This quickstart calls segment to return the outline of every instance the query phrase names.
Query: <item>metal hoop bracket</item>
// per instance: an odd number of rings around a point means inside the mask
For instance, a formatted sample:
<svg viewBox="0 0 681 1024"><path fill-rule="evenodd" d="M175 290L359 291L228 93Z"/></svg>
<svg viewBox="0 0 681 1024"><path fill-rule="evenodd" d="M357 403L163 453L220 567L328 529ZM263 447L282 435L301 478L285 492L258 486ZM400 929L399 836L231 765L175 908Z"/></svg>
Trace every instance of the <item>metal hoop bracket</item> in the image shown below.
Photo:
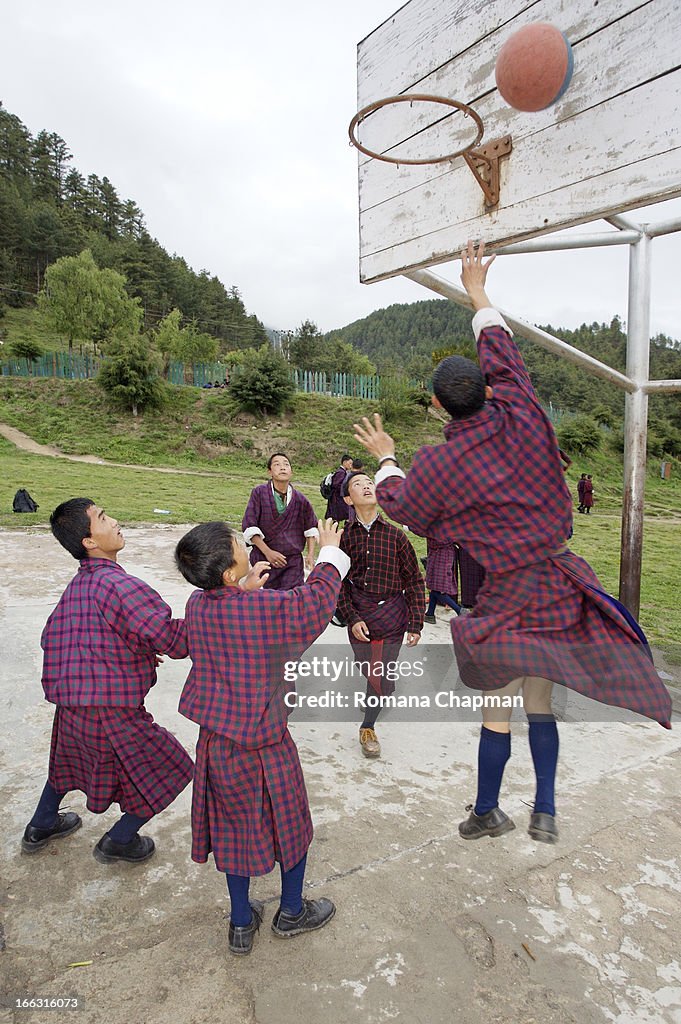
<svg viewBox="0 0 681 1024"><path fill-rule="evenodd" d="M472 107L452 98L420 93L407 93L378 100L362 108L351 120L348 131L351 144L364 154L374 159L397 165L421 165L446 163L462 155L484 195L486 208L490 209L499 203L499 159L509 154L512 148L511 135L493 141L480 149L476 149L484 134L484 125L481 117ZM366 117L387 105L406 102L434 102L461 112L472 119L477 129L475 137L468 145L442 156L417 159L398 158L374 151L360 143L354 131Z"/></svg>

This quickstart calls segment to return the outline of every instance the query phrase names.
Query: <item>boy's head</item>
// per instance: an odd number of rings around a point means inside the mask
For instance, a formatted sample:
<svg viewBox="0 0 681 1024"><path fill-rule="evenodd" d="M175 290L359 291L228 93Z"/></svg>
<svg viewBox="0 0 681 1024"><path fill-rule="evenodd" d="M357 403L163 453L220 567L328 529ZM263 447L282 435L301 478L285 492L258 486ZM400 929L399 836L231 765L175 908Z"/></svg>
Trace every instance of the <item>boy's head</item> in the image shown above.
<svg viewBox="0 0 681 1024"><path fill-rule="evenodd" d="M438 404L454 419L461 419L471 416L481 409L486 399L492 397L492 389L486 386L484 375L476 363L464 357L454 355L447 357L438 364L433 375L433 392Z"/></svg>
<svg viewBox="0 0 681 1024"><path fill-rule="evenodd" d="M115 561L117 554L125 545L125 540L116 520L108 515L89 498L74 498L60 504L50 516L50 524L53 535L64 548L78 560L94 557L107 558Z"/></svg>
<svg viewBox="0 0 681 1024"><path fill-rule="evenodd" d="M352 471L360 471L364 469L364 463L362 459L358 458L354 458L352 461Z"/></svg>
<svg viewBox="0 0 681 1024"><path fill-rule="evenodd" d="M376 504L376 498L375 485L369 476L364 471L356 471L350 473L344 482L341 492L346 504L356 508L367 508Z"/></svg>
<svg viewBox="0 0 681 1024"><path fill-rule="evenodd" d="M352 470L353 458L347 453L343 453L340 460L340 465L347 471Z"/></svg>
<svg viewBox="0 0 681 1024"><path fill-rule="evenodd" d="M270 478L274 483L284 484L288 485L292 475L292 468L289 458L283 453L274 453L269 459L267 463L267 467Z"/></svg>
<svg viewBox="0 0 681 1024"><path fill-rule="evenodd" d="M178 569L185 579L194 586L204 590L211 590L224 586L236 585L249 569L249 558L246 546L239 534L226 523L221 521L215 521L196 526L180 540L175 549L175 561Z"/></svg>

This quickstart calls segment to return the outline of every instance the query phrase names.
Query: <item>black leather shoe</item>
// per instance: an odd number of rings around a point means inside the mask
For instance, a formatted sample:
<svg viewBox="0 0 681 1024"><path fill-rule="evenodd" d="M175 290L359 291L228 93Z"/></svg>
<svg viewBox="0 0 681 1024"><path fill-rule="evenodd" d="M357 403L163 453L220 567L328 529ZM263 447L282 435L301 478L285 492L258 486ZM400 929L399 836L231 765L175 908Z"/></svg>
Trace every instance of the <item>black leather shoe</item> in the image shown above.
<svg viewBox="0 0 681 1024"><path fill-rule="evenodd" d="M321 898L317 900L303 900L303 908L299 915L294 916L284 911L279 908L275 914L271 928L275 935L282 938L287 938L324 927L333 917L336 911L335 905L328 898Z"/></svg>
<svg viewBox="0 0 681 1024"><path fill-rule="evenodd" d="M331 624L338 627L345 628L346 624L335 612L331 619Z"/></svg>
<svg viewBox="0 0 681 1024"><path fill-rule="evenodd" d="M112 840L106 833L96 845L93 851L93 856L101 863L112 863L118 861L124 861L134 863L140 863L149 859L155 852L155 843L150 837L137 835L127 844L121 844Z"/></svg>
<svg viewBox="0 0 681 1024"><path fill-rule="evenodd" d="M459 833L464 839L473 840L487 836L496 837L515 829L515 824L506 814L497 807L479 817L472 809L467 820L459 824Z"/></svg>
<svg viewBox="0 0 681 1024"><path fill-rule="evenodd" d="M229 951L236 955L248 955L252 949L254 937L262 922L264 911L264 903L254 899L249 901L252 912L252 919L250 924L246 926L234 926L230 920L229 931Z"/></svg>
<svg viewBox="0 0 681 1024"><path fill-rule="evenodd" d="M50 829L36 827L31 825L27 825L21 842L21 848L24 853L32 854L46 847L51 840L68 836L80 828L82 824L82 820L79 815L73 812L58 813L57 823Z"/></svg>
<svg viewBox="0 0 681 1024"><path fill-rule="evenodd" d="M530 822L528 830L530 837L537 841L554 844L558 839L558 830L556 824L555 816L549 814L544 812L533 812L530 817Z"/></svg>

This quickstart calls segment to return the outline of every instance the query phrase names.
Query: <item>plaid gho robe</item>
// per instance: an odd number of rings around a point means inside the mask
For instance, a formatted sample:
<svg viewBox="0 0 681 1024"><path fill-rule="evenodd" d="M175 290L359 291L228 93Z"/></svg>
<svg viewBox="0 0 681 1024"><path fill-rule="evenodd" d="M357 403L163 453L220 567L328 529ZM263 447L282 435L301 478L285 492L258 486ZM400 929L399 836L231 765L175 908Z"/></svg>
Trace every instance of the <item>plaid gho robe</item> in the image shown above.
<svg viewBox="0 0 681 1024"><path fill-rule="evenodd" d="M304 581L304 566L302 552L309 536L317 536L317 517L310 502L302 493L290 487L287 507L281 515L277 510L271 481L253 488L241 523L245 539L249 544L255 534L260 534L268 545L287 557L287 565L281 569L271 568L265 589L284 590L299 586ZM254 546L251 553L251 565L262 560L264 555Z"/></svg>
<svg viewBox="0 0 681 1024"><path fill-rule="evenodd" d="M434 591L448 595L456 599L457 595L456 565L457 555L457 548L453 541L446 542L436 541L431 538L427 538L426 588L430 591Z"/></svg>
<svg viewBox="0 0 681 1024"><path fill-rule="evenodd" d="M587 563L566 550L564 542L572 527L572 510L553 428L538 400L517 347L496 310L481 310L474 318L481 368L494 393L481 410L466 419L450 421L445 428L446 443L419 449L406 476L394 467L384 467L377 475L377 498L388 514L423 535L458 541L488 573L471 615L451 620L454 647L462 678L471 686L495 689L524 674L542 676L573 688L602 703L629 708L669 726L672 702L652 663L638 627L603 589Z"/></svg>
<svg viewBox="0 0 681 1024"><path fill-rule="evenodd" d="M364 666L363 673L376 691L384 694L393 692L394 688L376 668L378 662L384 663L396 659L405 632L421 633L425 608L425 588L414 549L402 529L378 516L368 531L357 518L346 526L341 541L341 547L351 558L350 573L343 582L337 612L348 625L348 636L357 662ZM358 641L352 632L352 625L365 620L371 637L371 643Z"/></svg>
<svg viewBox="0 0 681 1024"><path fill-rule="evenodd" d="M44 652L42 683L47 701L58 704L54 717L48 778L57 791L83 790L90 810L101 813L113 802L118 802L122 810L146 817L163 809L187 786L192 774L192 760L174 736L156 724L143 705L146 694L156 681L156 655L162 653L176 659L187 657L184 621L172 618L172 611L156 591L109 559L83 559L78 572L65 591L45 625L41 641Z"/></svg>
<svg viewBox="0 0 681 1024"><path fill-rule="evenodd" d="M218 870L248 876L267 874L278 860L287 871L303 857L312 839L312 824L298 752L287 728L288 711L283 698L294 686L284 682L284 663L297 660L326 627L334 611L341 582L339 571L327 562L320 562L302 586L291 590L246 592L226 587L211 591L194 591L186 608L187 635L192 667L180 700L179 712L200 725L192 804L192 860L204 863L212 850Z"/></svg>

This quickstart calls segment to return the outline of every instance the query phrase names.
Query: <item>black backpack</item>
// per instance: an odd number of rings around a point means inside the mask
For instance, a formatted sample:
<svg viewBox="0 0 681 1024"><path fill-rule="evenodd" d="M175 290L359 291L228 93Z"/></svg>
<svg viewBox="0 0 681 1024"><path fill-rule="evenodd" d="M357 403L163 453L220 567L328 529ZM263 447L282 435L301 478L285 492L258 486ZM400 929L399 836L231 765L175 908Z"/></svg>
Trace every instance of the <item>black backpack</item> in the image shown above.
<svg viewBox="0 0 681 1024"><path fill-rule="evenodd" d="M332 480L334 475L333 471L324 477L320 484L320 494L322 498L328 501L332 494Z"/></svg>
<svg viewBox="0 0 681 1024"><path fill-rule="evenodd" d="M13 501L13 512L25 512L34 513L39 507L26 489L22 488L16 492Z"/></svg>

